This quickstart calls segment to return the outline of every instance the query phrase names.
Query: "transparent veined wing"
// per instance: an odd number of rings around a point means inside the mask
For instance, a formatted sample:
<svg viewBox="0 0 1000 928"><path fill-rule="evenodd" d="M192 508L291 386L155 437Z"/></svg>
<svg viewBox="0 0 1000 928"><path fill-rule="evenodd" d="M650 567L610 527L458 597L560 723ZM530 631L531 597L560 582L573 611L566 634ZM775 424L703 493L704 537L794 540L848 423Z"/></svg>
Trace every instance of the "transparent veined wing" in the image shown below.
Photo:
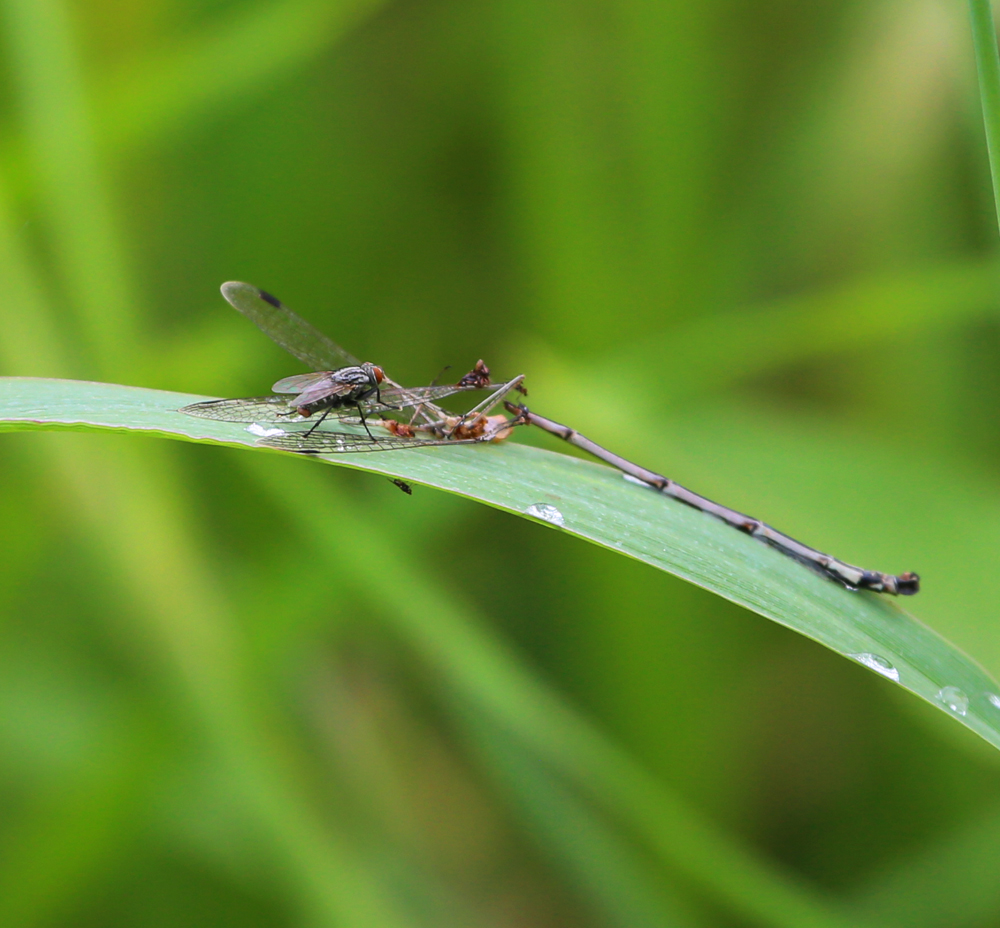
<svg viewBox="0 0 1000 928"><path fill-rule="evenodd" d="M356 389L355 385L347 383L338 383L328 378L325 382L321 382L314 384L289 401L292 406L297 407L311 406L311 405L328 399L331 405L335 405L334 398L350 394Z"/></svg>
<svg viewBox="0 0 1000 928"><path fill-rule="evenodd" d="M382 405L393 407L408 407L430 402L459 393L483 388L479 386L459 385L437 385L408 388L397 386L381 387L380 392L382 399ZM379 405L370 398L366 402L374 406Z"/></svg>
<svg viewBox="0 0 1000 928"><path fill-rule="evenodd" d="M288 397L274 395L270 396L213 400L196 403L183 407L178 411L197 417L232 422L288 422L289 418L297 415L296 408L289 404Z"/></svg>
<svg viewBox="0 0 1000 928"><path fill-rule="evenodd" d="M252 321L270 338L312 370L316 371L333 370L347 366L357 366L360 362L317 329L289 309L276 298L264 291L247 283L233 281L222 284L221 291L227 301Z"/></svg>
<svg viewBox="0 0 1000 928"><path fill-rule="evenodd" d="M476 439L440 439L415 437L409 438L376 434L373 438L365 434L318 430L311 433L307 431L291 431L279 436L272 436L259 439L257 445L302 453L352 453L401 450L420 447L448 444L466 444L475 443Z"/></svg>

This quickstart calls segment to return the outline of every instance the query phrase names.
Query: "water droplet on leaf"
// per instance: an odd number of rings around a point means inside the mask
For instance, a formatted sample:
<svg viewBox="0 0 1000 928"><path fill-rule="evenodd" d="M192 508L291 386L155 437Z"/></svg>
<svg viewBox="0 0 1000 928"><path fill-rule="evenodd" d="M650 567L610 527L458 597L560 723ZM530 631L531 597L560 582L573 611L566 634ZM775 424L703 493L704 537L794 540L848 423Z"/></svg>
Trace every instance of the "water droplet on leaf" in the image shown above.
<svg viewBox="0 0 1000 928"><path fill-rule="evenodd" d="M959 715L964 716L968 709L969 702L968 698L959 688L952 686L946 686L941 689L937 696L938 700L944 704L948 709Z"/></svg>
<svg viewBox="0 0 1000 928"><path fill-rule="evenodd" d="M529 506L524 512L528 515L537 518L555 525L562 526L565 524L565 519L562 513L555 507L548 504L537 503Z"/></svg>
<svg viewBox="0 0 1000 928"><path fill-rule="evenodd" d="M280 436L285 434L285 430L278 428L267 428L255 422L247 426L245 430L250 433L258 437L264 438Z"/></svg>
<svg viewBox="0 0 1000 928"><path fill-rule="evenodd" d="M889 661L882 657L869 652L862 652L847 655L858 662L878 673L896 682L899 682L899 672Z"/></svg>

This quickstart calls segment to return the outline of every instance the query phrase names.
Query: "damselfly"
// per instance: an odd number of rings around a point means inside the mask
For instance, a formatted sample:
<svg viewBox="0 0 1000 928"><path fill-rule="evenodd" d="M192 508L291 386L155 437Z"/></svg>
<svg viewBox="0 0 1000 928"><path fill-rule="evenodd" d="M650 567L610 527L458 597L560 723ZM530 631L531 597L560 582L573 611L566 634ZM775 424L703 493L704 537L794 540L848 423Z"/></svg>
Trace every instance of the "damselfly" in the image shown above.
<svg viewBox="0 0 1000 928"><path fill-rule="evenodd" d="M571 428L531 412L526 406L507 402L506 407L521 423L534 425L562 439L620 470L626 475L692 507L715 517L745 533L760 539L793 559L805 564L849 589L864 589L896 595L913 595L919 591L919 575L909 572L897 576L859 568L803 544L756 519L714 502L687 489L670 479L637 465L597 444Z"/></svg>
<svg viewBox="0 0 1000 928"><path fill-rule="evenodd" d="M451 444L471 444L505 439L515 425L533 424L619 469L629 478L653 488L761 540L847 588L909 596L919 591L919 576L914 573L890 575L858 568L803 544L752 517L715 503L598 445L575 430L531 412L524 404L504 403L515 418L489 414L512 389L525 394L521 375L503 384L475 408L461 416L450 416L433 401L463 391L490 388L489 368L481 361L456 384L405 388L389 380L380 366L357 360L269 294L246 283L230 282L221 287L224 297L275 341L315 372L282 379L272 386L276 396L207 401L185 407L180 411L200 417L250 423L260 445L309 454L385 451ZM260 422L291 424L322 410L322 417L307 430L261 428ZM369 428L368 415L406 408L414 409L409 423L386 417L375 422L376 433ZM338 430L321 430L317 427L330 415L339 421ZM411 488L402 481L393 481L406 493ZM365 433L351 430L359 424Z"/></svg>
<svg viewBox="0 0 1000 928"><path fill-rule="evenodd" d="M313 371L284 378L273 385L274 396L212 400L186 406L181 411L193 416L235 422L280 422L322 414L310 427L313 432L327 417L342 418L356 415L368 433L367 416L381 411L415 407L421 422L440 421L447 415L432 402L463 391L482 389L489 384L488 370L485 384L473 370L459 384L406 388L391 381L380 366L359 361L267 292L246 283L229 281L220 288L227 301L257 325L265 334Z"/></svg>

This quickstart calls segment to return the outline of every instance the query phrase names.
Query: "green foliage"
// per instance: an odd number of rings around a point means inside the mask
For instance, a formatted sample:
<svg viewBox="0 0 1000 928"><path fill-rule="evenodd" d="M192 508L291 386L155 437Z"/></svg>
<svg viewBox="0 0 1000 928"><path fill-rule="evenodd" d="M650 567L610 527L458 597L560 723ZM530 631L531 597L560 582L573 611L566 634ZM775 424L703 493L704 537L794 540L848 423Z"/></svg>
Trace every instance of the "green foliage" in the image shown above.
<svg viewBox="0 0 1000 928"><path fill-rule="evenodd" d="M387 3L295 0L121 4L105 0L6 0L0 7L0 281L0 372L229 396L256 394L296 369L216 296L222 279L262 284L352 351L414 384L485 357L496 372L525 372L533 406L636 460L855 563L921 573L925 589L908 607L996 675L1000 660L995 624L1000 543L1000 357L995 232L967 21L949 4L668 3L634 0ZM933 700L938 686L959 685L972 698L964 722L989 738L985 676L888 601L846 593L758 544L585 462L523 446L441 449L339 463L387 468L521 512L566 471L583 498L556 500L569 529L600 539L622 536L621 506L634 506L665 551L635 543L632 559L430 488L406 498L382 479L273 455L100 433L2 435L0 598L0 925L581 925L982 926L998 918L996 752L883 680L737 605L747 605L815 636L860 635L832 646L891 656L903 682ZM128 425L95 386L70 390L94 423ZM722 591L728 600L638 562L642 558Z"/></svg>

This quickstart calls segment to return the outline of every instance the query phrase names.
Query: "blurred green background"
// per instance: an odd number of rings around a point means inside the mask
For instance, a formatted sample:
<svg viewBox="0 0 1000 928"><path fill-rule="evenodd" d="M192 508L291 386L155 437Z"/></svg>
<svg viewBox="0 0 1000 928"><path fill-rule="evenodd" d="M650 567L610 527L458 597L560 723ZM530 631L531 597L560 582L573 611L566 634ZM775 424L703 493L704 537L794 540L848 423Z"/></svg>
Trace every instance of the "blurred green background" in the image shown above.
<svg viewBox="0 0 1000 928"><path fill-rule="evenodd" d="M410 384L487 359L497 374L526 373L534 407L680 481L855 563L925 579L911 610L1000 675L1000 265L965 6L940 0L853 2L602 0L1 0L0 13L0 368L3 374L81 377L220 396L255 395L298 367L220 299L219 283L240 278L268 288L350 350ZM18 434L0 443L0 926L41 926L893 926L1000 926L1000 768L996 752L928 706L812 642L671 577L524 520L422 487L407 499L381 478L274 456L116 435Z"/></svg>

